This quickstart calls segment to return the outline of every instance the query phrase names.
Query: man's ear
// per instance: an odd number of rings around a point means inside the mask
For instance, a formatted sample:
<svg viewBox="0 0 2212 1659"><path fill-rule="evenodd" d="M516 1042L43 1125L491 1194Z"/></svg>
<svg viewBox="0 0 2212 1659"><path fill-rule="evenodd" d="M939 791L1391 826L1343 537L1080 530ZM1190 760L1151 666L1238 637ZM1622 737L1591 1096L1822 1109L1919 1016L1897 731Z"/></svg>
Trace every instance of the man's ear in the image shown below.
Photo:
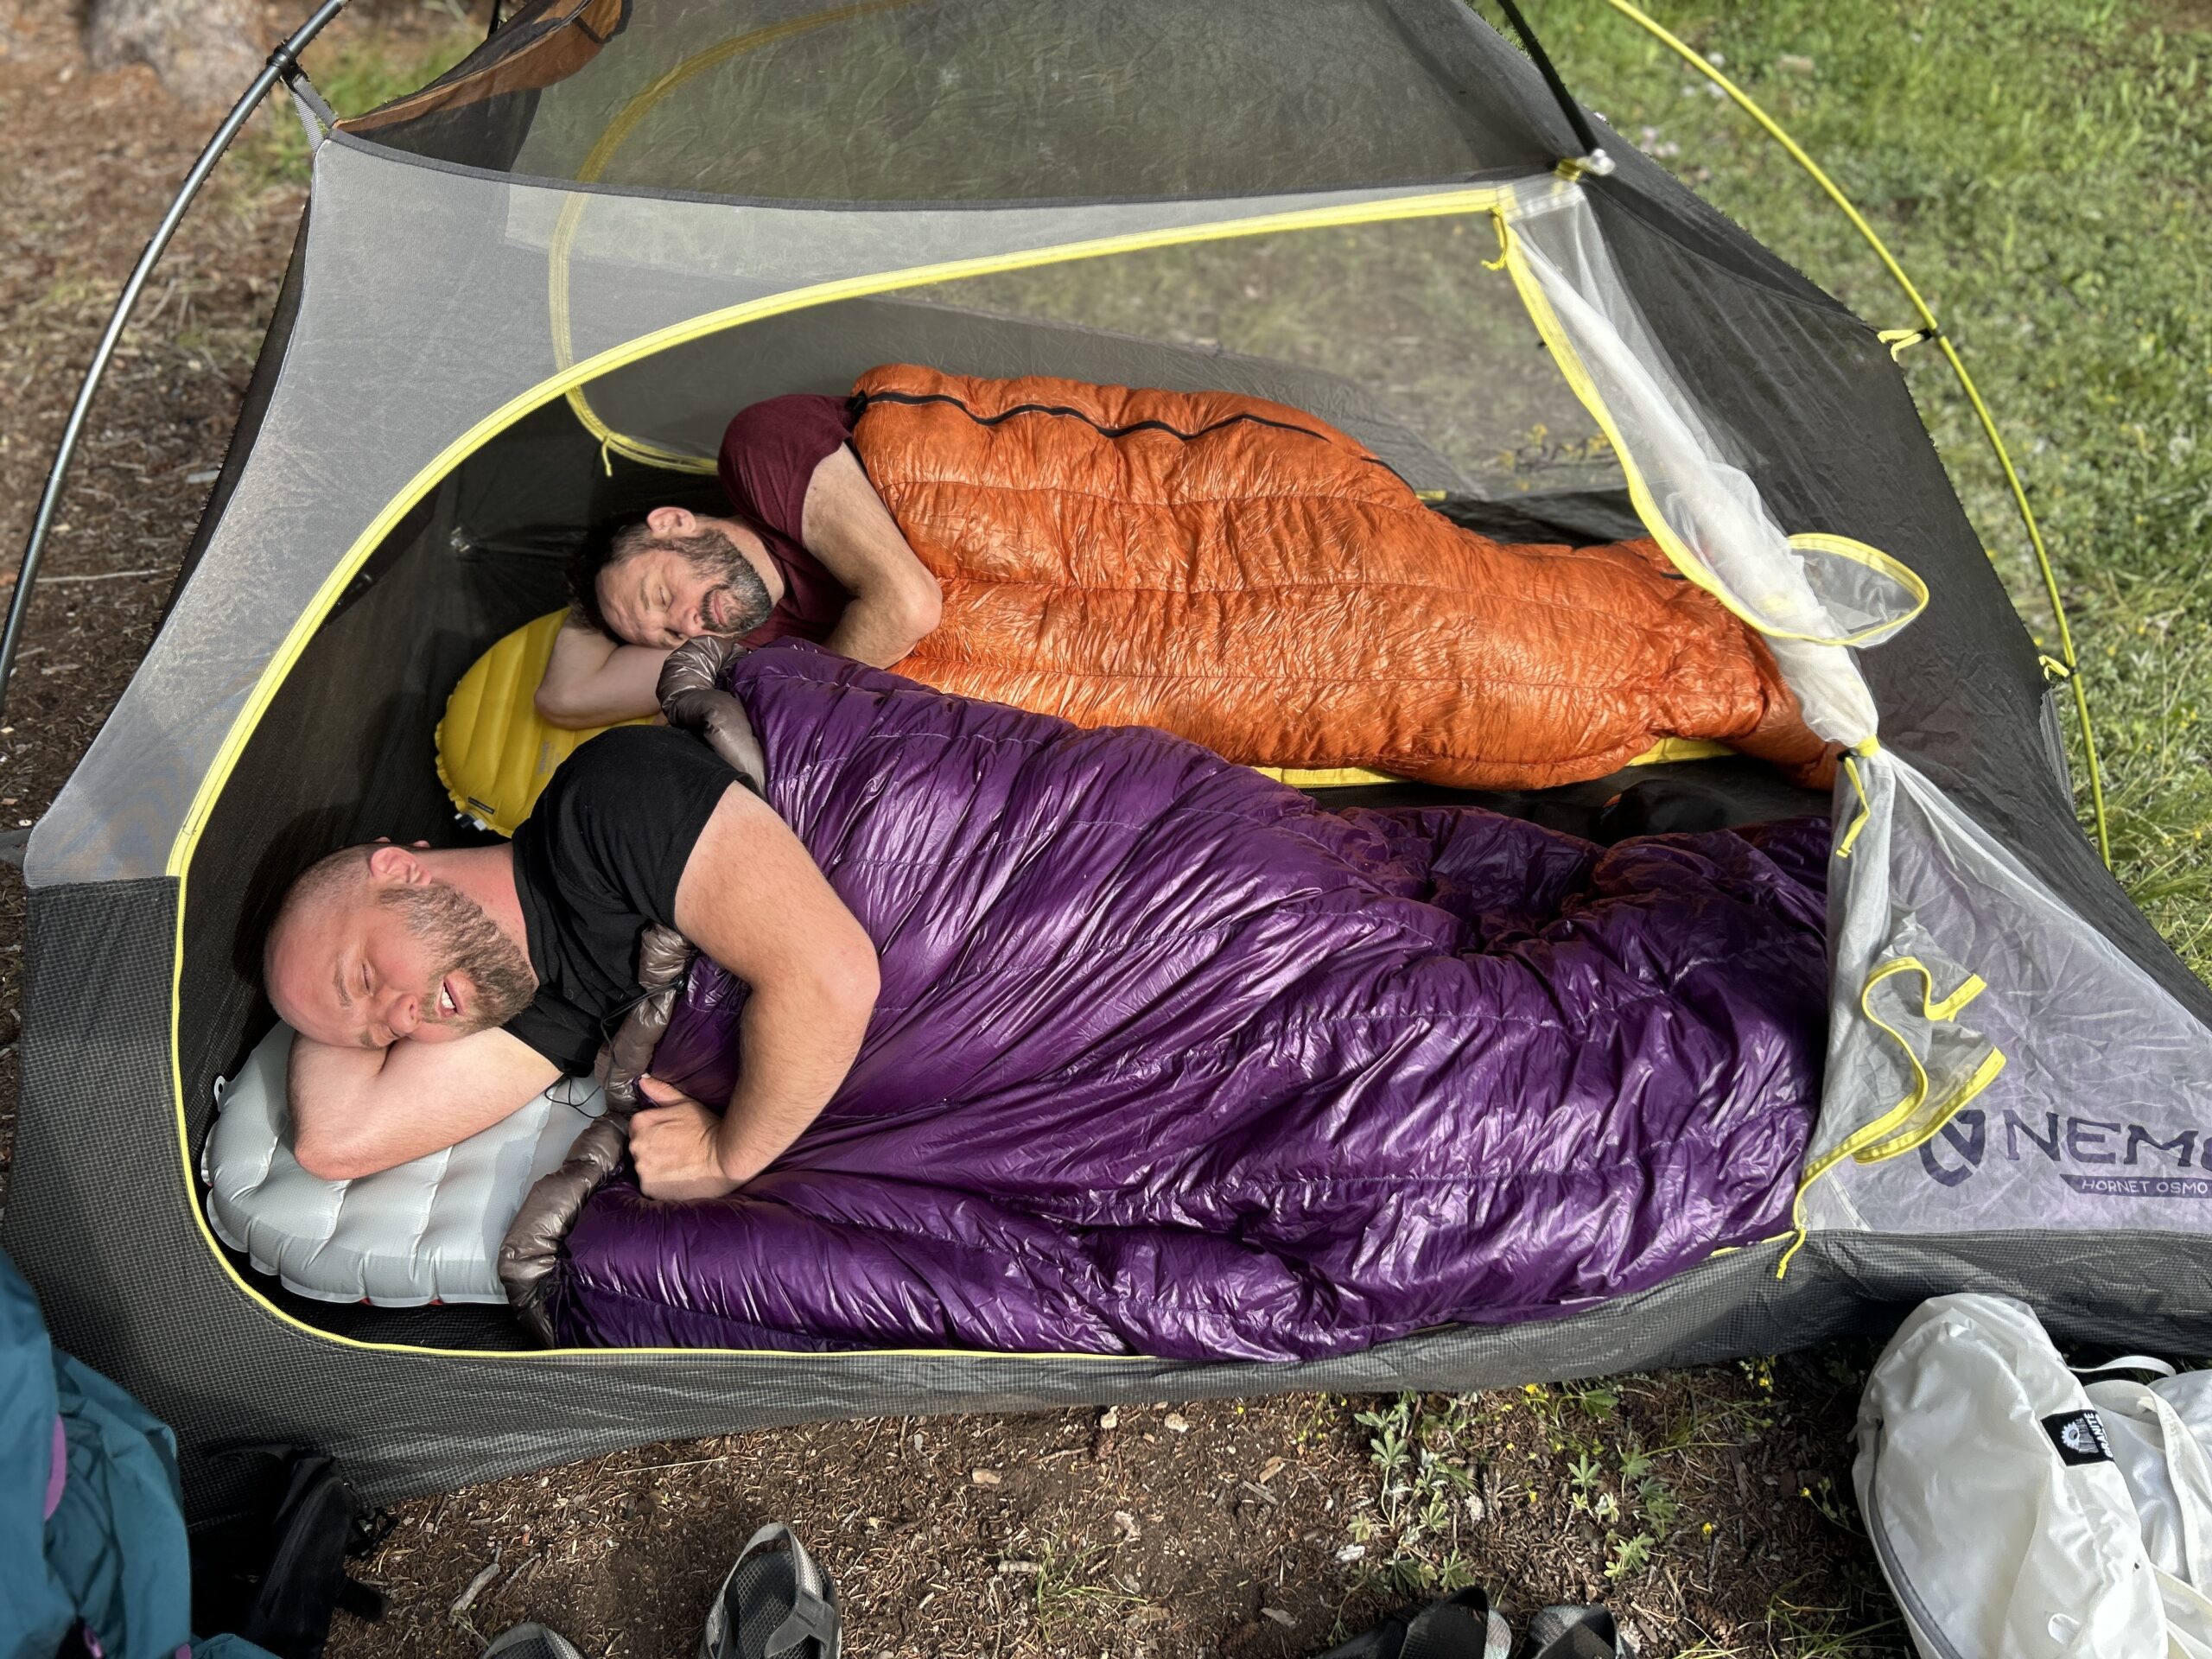
<svg viewBox="0 0 2212 1659"><path fill-rule="evenodd" d="M683 537L697 533L698 522L692 512L679 506L664 505L652 509L648 514L645 523L654 536L660 537Z"/></svg>
<svg viewBox="0 0 2212 1659"><path fill-rule="evenodd" d="M384 885L422 885L429 880L429 873L414 850L385 842L377 845L369 855L368 865L372 879Z"/></svg>

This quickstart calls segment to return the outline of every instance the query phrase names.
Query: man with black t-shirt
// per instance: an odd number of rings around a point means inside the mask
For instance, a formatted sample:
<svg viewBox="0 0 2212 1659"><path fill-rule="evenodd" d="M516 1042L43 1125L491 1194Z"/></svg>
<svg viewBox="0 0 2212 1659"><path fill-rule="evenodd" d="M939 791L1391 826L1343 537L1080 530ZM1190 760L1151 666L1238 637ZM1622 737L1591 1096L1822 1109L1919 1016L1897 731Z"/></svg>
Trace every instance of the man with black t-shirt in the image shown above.
<svg viewBox="0 0 2212 1659"><path fill-rule="evenodd" d="M638 993L633 970L639 933L649 923L673 927L747 985L742 1077L719 1115L653 1078L641 1086L656 1105L632 1119L631 1147L645 1192L671 1200L721 1196L766 1168L818 1115L852 1065L880 984L874 946L788 826L696 738L664 727L610 730L582 747L560 770L509 845L439 851L381 842L343 849L313 866L289 891L266 944L264 976L273 1004L296 1032L288 1081L297 1160L310 1173L334 1179L363 1176L456 1143L516 1110L563 1073L588 1071L604 1037Z"/></svg>

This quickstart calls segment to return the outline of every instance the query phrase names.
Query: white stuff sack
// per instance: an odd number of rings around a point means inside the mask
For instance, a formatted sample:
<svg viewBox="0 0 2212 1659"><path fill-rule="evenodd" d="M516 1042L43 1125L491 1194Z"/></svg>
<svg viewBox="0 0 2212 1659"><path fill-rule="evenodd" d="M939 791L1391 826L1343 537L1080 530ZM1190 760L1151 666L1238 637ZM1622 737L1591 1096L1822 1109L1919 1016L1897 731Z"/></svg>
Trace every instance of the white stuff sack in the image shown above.
<svg viewBox="0 0 2212 1659"><path fill-rule="evenodd" d="M2212 1383L2172 1376L2155 1389L2119 1380L2082 1386L2027 1307L2008 1298L1958 1294L1929 1300L1910 1315L1871 1374L1859 1414L1854 1483L1872 1544L1923 1659L2212 1659L2212 1605L2196 1587L2212 1583L2212 1473L2196 1431L2212 1429ZM2106 1369L2171 1370L2159 1362L2132 1360ZM2164 1393L2185 1382L2188 1415Z"/></svg>
<svg viewBox="0 0 2212 1659"><path fill-rule="evenodd" d="M2133 1498L2141 1540L2164 1609L2168 1646L2163 1650L2178 1659L2212 1659L2212 1370L2178 1374L2158 1362L2132 1359L2101 1370L2148 1370L2164 1374L2154 1384L2106 1376L2088 1384L2085 1392L2099 1414L2110 1452Z"/></svg>

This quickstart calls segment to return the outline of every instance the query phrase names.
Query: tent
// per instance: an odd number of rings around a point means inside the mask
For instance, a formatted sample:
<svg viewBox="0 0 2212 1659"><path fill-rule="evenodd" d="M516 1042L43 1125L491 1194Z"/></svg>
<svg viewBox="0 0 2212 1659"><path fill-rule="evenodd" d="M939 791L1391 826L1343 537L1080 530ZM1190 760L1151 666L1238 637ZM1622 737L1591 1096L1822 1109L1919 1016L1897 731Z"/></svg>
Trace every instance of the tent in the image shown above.
<svg viewBox="0 0 2212 1659"><path fill-rule="evenodd" d="M480 1480L647 1440L847 1414L1007 1409L1295 1389L1468 1389L1770 1351L1893 1321L1897 1305L1968 1286L2024 1295L2061 1334L2185 1347L2206 1329L2212 1001L2128 903L2077 824L2045 666L1955 497L1884 337L1573 105L1459 0L1303 0L1295 7L1135 0L1094 8L986 0L531 0L453 72L372 114L338 123L296 83L315 141L311 206L233 442L159 638L28 851L30 968L22 1101L4 1236L63 1341L175 1425L202 1519L237 1502L226 1446L287 1439L334 1450L372 1500ZM338 1307L290 1297L213 1236L194 1169L215 1086L270 1026L254 968L272 891L314 851L384 832L465 839L432 766L431 734L447 690L490 641L558 603L560 557L589 518L661 498L711 500L708 455L729 411L772 391L842 391L861 368L888 361L1260 393L1313 410L1368 443L1444 511L1543 530L1641 521L1682 569L1764 632L1817 728L1853 751L1835 797L1829 1076L1792 1236L1717 1257L1657 1289L1534 1327L1437 1329L1348 1358L1289 1367L988 1354L533 1351L499 1309Z"/></svg>

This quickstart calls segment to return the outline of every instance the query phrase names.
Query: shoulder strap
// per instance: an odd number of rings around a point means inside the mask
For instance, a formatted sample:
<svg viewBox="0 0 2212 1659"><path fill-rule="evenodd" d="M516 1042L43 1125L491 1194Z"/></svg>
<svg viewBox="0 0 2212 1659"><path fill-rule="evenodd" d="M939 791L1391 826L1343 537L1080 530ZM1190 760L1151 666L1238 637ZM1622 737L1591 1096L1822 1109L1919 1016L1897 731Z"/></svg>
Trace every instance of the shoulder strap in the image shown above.
<svg viewBox="0 0 2212 1659"><path fill-rule="evenodd" d="M2163 1377L2170 1377L2178 1374L2177 1367L2164 1360L2140 1354L2118 1357L2093 1366L2069 1366L2069 1370L2084 1381L2110 1373L2126 1371L2147 1371Z"/></svg>
<svg viewBox="0 0 2212 1659"><path fill-rule="evenodd" d="M1509 1659L1512 1637L1505 1619L1490 1605L1486 1593L1478 1589L1465 1591L1422 1610L1408 1625L1398 1659Z"/></svg>
<svg viewBox="0 0 2212 1659"><path fill-rule="evenodd" d="M1621 1650L1612 1615L1601 1606L1558 1605L1545 1608L1532 1619L1527 1637L1526 1659L1620 1659Z"/></svg>

